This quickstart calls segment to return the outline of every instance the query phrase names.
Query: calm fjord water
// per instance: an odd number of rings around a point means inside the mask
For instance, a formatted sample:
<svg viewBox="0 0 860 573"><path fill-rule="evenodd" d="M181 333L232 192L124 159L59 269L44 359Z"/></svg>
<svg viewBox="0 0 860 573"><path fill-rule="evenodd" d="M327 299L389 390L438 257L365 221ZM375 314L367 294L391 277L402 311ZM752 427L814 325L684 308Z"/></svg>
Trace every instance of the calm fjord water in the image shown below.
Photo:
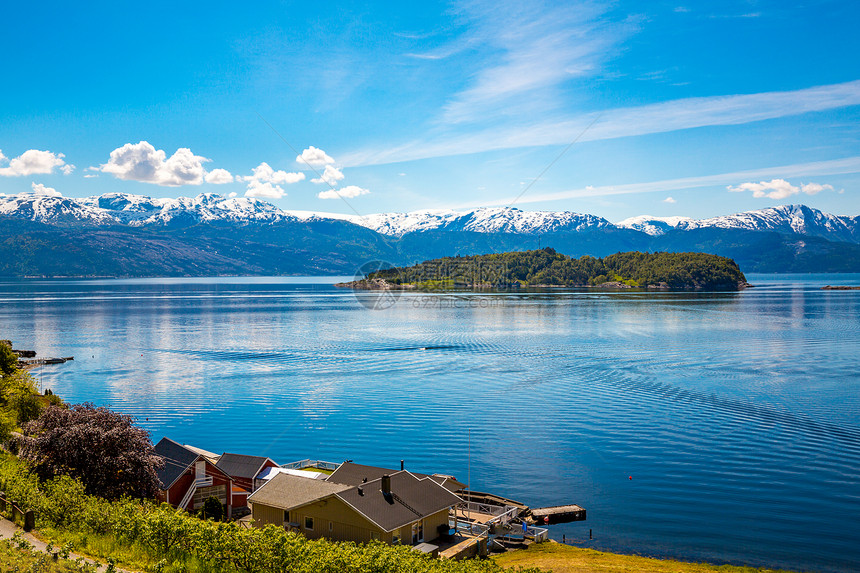
<svg viewBox="0 0 860 573"><path fill-rule="evenodd" d="M159 440L164 435L214 451L262 454L283 462L307 457L396 467L402 458L413 471L452 473L478 490L497 492L536 506L578 502L588 509L588 522L552 527L552 536L604 549L653 555L823 571L860 570L860 291L821 291L822 284L860 284L860 276L752 276L756 288L737 293L632 293L472 294L455 297L403 294L391 308L372 312L324 278L96 280L21 281L0 283L0 335L47 356L74 355L76 361L35 371L43 384L70 401L90 401L132 414Z"/></svg>

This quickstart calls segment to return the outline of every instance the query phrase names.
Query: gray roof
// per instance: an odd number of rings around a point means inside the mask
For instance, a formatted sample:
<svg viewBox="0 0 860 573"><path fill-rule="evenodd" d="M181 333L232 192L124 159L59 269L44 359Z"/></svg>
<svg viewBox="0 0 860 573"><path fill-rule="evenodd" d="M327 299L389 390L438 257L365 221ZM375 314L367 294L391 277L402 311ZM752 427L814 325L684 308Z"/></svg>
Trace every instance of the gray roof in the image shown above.
<svg viewBox="0 0 860 573"><path fill-rule="evenodd" d="M344 462L330 475L326 479L329 481L351 485L360 485L366 481L375 480L386 474L391 475L401 470L392 470L378 467L359 464L351 462ZM462 483L451 476L437 474L429 475L413 472L409 472L420 479L428 477L451 491L456 491L466 486Z"/></svg>
<svg viewBox="0 0 860 573"><path fill-rule="evenodd" d="M278 473L252 494L248 499L248 503L257 503L286 510L311 503L350 489L350 486L283 473Z"/></svg>
<svg viewBox="0 0 860 573"><path fill-rule="evenodd" d="M280 473L271 479L248 498L249 503L256 503L285 510L291 510L333 496L337 497L384 531L389 532L455 505L463 500L429 477L420 478L406 470L391 473L391 495L384 495L381 490L381 479L369 480L360 487Z"/></svg>
<svg viewBox="0 0 860 573"><path fill-rule="evenodd" d="M391 483L391 495L384 495L381 490L381 479L369 480L360 487L352 487L336 495L386 532L391 531L448 508L462 501L459 497L428 477L420 478L407 471L399 471L390 475Z"/></svg>
<svg viewBox="0 0 860 573"><path fill-rule="evenodd" d="M266 457L225 453L220 456L216 465L220 470L233 477L252 479L256 477L265 463L272 460Z"/></svg>
<svg viewBox="0 0 860 573"><path fill-rule="evenodd" d="M188 468L200 455L164 436L154 448L156 453L164 458L165 464L157 473L163 489L168 489Z"/></svg>

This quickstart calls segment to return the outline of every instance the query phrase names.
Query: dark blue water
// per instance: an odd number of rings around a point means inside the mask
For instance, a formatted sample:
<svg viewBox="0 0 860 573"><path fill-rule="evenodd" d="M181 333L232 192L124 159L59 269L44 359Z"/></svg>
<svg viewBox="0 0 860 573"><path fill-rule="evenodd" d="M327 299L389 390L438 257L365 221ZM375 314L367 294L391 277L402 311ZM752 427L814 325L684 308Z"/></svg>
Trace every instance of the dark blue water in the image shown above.
<svg viewBox="0 0 860 573"><path fill-rule="evenodd" d="M860 275L822 276L750 276L758 287L738 293L627 293L585 292L444 296L404 294L385 310L370 310L324 279L268 279L49 281L0 283L0 336L45 355L74 356L76 361L35 371L43 384L71 401L93 401L135 415L157 440L164 435L211 450L263 454L283 462L307 457L396 467L402 458L413 471L452 473L478 490L497 492L536 506L578 502L589 510L587 522L552 527L552 537L620 552L820 571L860 570L860 291L821 291L822 284L860 284Z"/></svg>

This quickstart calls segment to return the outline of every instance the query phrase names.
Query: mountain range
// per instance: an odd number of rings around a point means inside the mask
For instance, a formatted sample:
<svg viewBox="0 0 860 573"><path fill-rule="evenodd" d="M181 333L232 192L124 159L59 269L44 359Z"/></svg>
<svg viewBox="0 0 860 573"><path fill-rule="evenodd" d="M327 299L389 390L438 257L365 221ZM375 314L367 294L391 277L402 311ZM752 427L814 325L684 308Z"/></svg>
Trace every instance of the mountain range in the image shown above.
<svg viewBox="0 0 860 573"><path fill-rule="evenodd" d="M512 208L484 208L471 211L433 210L360 216L283 210L260 199L210 194L171 199L117 193L77 199L43 195L0 196L0 276L176 276L294 274L352 274L364 261L381 260L400 266L438 257L531 249L548 245L569 256L603 256L621 251L707 252L734 258L745 272L860 272L860 217L835 216L803 205L789 205L705 219L639 216L613 223L601 217L565 211L530 212Z"/></svg>

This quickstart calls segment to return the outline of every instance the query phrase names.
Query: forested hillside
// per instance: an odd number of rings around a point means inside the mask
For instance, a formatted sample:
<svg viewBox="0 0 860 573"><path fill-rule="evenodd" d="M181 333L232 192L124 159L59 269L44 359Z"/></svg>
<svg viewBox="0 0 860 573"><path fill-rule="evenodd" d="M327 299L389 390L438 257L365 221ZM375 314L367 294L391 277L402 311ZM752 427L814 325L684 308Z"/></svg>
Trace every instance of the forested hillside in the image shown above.
<svg viewBox="0 0 860 573"><path fill-rule="evenodd" d="M447 287L570 286L612 286L623 287L728 290L742 288L747 280L733 259L702 253L645 253L637 251L613 254L602 258L587 256L573 259L550 248L529 251L434 259L409 267L387 269L371 274L368 278L384 279L390 283L415 285L421 288Z"/></svg>

